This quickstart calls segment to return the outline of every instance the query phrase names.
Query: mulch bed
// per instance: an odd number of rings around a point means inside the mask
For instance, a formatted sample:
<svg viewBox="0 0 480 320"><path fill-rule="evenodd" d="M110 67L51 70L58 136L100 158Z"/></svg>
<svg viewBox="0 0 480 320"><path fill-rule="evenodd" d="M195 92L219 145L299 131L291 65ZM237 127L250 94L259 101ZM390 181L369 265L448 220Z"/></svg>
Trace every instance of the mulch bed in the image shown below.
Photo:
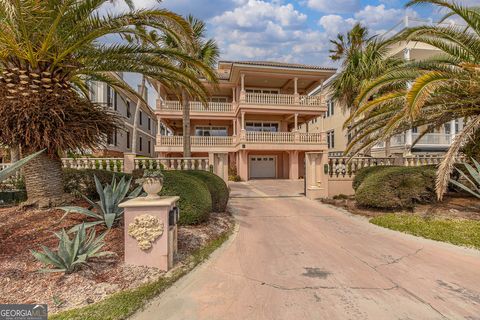
<svg viewBox="0 0 480 320"><path fill-rule="evenodd" d="M64 212L57 209L44 210L24 209L17 207L0 208L0 303L47 303L51 313L73 308L96 302L115 292L136 287L159 278L164 272L155 268L148 267L128 266L123 263L124 251L123 226L113 228L106 236L104 250L111 251L112 255L92 260L91 264L72 274L66 275L62 273L40 273L36 271L44 266L33 258L30 249L40 250L41 244L55 249L59 242L53 232L65 228L69 228L84 221L85 216L77 214L71 214L61 221ZM196 226L179 227L179 236L177 264L192 252L231 228L234 219L228 213L215 213L207 223ZM99 233L104 230L98 228Z"/></svg>
<svg viewBox="0 0 480 320"><path fill-rule="evenodd" d="M369 208L364 208L357 206L354 196L351 196L346 199L322 199L322 202L345 209L351 213L369 218L375 217L389 213L393 213L412 214L427 218L462 219L475 220L480 221L480 200L472 196L456 193L450 193L445 196L443 201L431 204L424 204L418 205L412 210L399 210L391 211L377 210Z"/></svg>

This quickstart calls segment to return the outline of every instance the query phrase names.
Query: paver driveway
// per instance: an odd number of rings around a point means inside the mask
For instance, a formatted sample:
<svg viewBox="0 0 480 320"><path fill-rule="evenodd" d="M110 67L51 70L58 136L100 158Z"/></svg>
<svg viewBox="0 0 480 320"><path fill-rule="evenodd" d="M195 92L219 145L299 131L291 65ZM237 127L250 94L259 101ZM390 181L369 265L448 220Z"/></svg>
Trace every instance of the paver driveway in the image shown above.
<svg viewBox="0 0 480 320"><path fill-rule="evenodd" d="M214 254L210 260L188 275L154 301L142 312L132 317L137 320L168 319L327 319L480 319L480 253L476 251L414 237L374 226L362 219L340 212L325 205L297 196L302 182L276 181L254 181L232 185L231 204L238 222L238 230L231 240Z"/></svg>

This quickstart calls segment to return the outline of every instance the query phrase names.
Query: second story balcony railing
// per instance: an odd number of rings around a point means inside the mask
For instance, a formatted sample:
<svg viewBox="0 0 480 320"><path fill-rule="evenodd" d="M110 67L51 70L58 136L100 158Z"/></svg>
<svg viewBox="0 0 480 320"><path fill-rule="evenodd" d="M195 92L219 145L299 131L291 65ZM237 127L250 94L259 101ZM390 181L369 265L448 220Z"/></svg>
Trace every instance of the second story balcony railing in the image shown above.
<svg viewBox="0 0 480 320"><path fill-rule="evenodd" d="M428 133L419 139L419 141L415 144L418 145L450 145L452 140L452 136L451 134L441 133ZM414 142L421 135L418 133L413 133L412 136L412 141Z"/></svg>
<svg viewBox="0 0 480 320"><path fill-rule="evenodd" d="M203 103L196 101L190 101L190 112L213 112L228 113L232 113L234 110L233 104L228 102L209 102L207 108ZM183 109L182 105L181 105L180 101L162 101L159 105L159 109L163 111L182 111Z"/></svg>
<svg viewBox="0 0 480 320"><path fill-rule="evenodd" d="M246 93L244 103L246 104L269 105L275 106L276 105L297 105L311 107L318 107L322 106L322 101L321 96L308 96L304 95L282 94L274 94L252 93Z"/></svg>
<svg viewBox="0 0 480 320"><path fill-rule="evenodd" d="M235 137L229 136L191 136L190 138L192 146L207 147L216 146L224 146L228 147L233 145L233 138ZM158 144L165 146L183 146L183 136L158 136Z"/></svg>

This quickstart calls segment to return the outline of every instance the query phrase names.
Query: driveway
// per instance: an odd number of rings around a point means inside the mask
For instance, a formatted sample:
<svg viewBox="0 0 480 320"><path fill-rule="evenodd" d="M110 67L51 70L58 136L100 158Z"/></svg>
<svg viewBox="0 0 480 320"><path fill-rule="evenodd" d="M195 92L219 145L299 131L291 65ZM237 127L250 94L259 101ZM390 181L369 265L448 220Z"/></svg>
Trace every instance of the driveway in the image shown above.
<svg viewBox="0 0 480 320"><path fill-rule="evenodd" d="M137 320L168 319L275 319L355 319L470 319L480 319L480 252L411 236L372 225L362 218L353 216L299 195L303 182L260 180L246 183L232 183L232 198L230 204L238 222L238 228L234 236L207 261L149 304L146 309L132 317Z"/></svg>

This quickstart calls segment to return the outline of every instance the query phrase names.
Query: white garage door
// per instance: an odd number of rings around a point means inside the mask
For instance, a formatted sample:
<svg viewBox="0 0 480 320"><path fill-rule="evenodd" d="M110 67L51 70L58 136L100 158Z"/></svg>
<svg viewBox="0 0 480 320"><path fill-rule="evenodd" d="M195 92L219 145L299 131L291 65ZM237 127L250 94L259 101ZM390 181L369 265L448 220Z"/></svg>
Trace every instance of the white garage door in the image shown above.
<svg viewBox="0 0 480 320"><path fill-rule="evenodd" d="M276 156L267 156L261 155L263 156L250 156L249 160L250 174L250 178L254 179L255 178L276 178Z"/></svg>

